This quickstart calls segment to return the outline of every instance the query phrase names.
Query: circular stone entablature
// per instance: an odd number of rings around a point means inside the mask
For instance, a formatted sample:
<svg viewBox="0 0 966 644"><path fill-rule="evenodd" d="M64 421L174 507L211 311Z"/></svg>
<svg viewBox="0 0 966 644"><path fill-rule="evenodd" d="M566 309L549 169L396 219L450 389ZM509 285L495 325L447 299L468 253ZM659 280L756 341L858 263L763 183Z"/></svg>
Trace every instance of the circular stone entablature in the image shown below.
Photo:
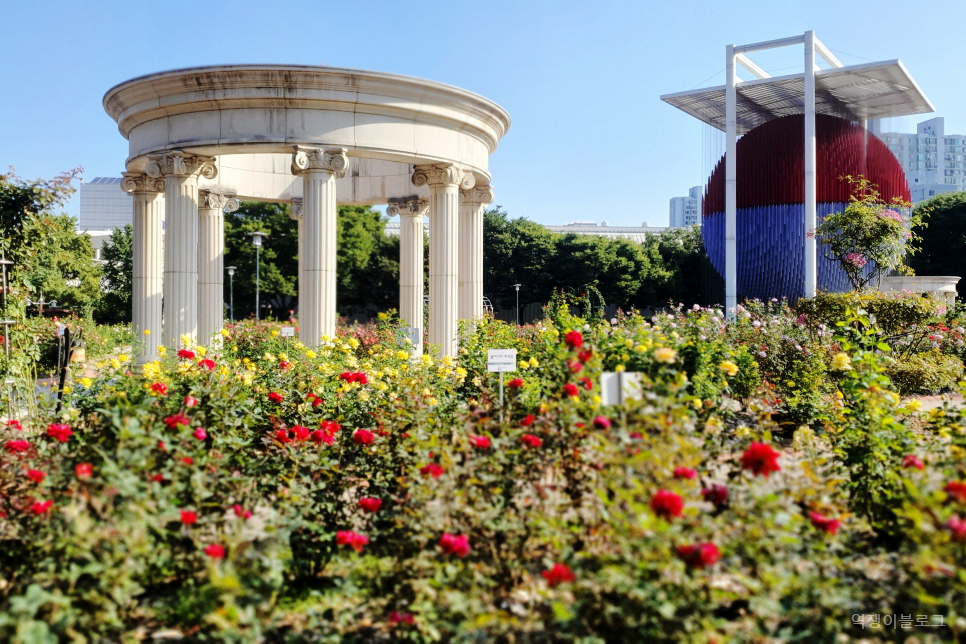
<svg viewBox="0 0 966 644"><path fill-rule="evenodd" d="M253 167L261 165L263 190L247 188L261 198L284 199L292 196L272 186L271 174L279 185L291 183L282 155L290 155L296 145L346 149L349 156L373 161L356 164L368 178L403 175L401 166L442 163L453 164L475 175L479 183L489 183L488 158L510 126L509 114L497 104L481 96L453 86L395 74L325 67L285 65L226 65L175 70L143 76L119 84L107 92L102 104L129 142L128 171L144 171L148 155L174 150L206 156L251 155ZM248 160L236 164L226 159L222 165L247 167ZM360 201L374 201L372 195Z"/></svg>

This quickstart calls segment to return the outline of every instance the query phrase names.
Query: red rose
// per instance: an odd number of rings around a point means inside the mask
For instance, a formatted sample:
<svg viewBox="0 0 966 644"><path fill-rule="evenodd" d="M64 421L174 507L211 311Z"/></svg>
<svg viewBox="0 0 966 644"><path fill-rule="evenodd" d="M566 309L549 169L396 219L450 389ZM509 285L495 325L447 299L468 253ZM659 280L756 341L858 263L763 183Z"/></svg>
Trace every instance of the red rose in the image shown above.
<svg viewBox="0 0 966 644"><path fill-rule="evenodd" d="M311 434L311 440L317 444L324 443L327 445L332 445L334 441L333 434L324 431L320 429L318 430L314 430Z"/></svg>
<svg viewBox="0 0 966 644"><path fill-rule="evenodd" d="M365 497L359 499L358 504L362 509L368 512L373 513L377 512L381 508L382 500L374 497Z"/></svg>
<svg viewBox="0 0 966 644"><path fill-rule="evenodd" d="M486 449L491 447L491 441L489 437L483 436L471 436L469 440L474 447L478 449Z"/></svg>
<svg viewBox="0 0 966 644"><path fill-rule="evenodd" d="M572 383L568 383L563 386L562 390L564 395L570 397L576 397L579 395L579 391L576 385Z"/></svg>
<svg viewBox="0 0 966 644"><path fill-rule="evenodd" d="M966 541L966 521L960 519L957 515L953 515L946 523L945 526L952 534L954 541Z"/></svg>
<svg viewBox="0 0 966 644"><path fill-rule="evenodd" d="M170 429L175 429L179 424L186 427L190 425L190 420L183 412L179 412L178 414L164 418L165 425Z"/></svg>
<svg viewBox="0 0 966 644"><path fill-rule="evenodd" d="M673 471L673 475L675 478L692 479L696 478L697 474L696 470L680 466Z"/></svg>
<svg viewBox="0 0 966 644"><path fill-rule="evenodd" d="M236 504L232 506L232 508L235 515L240 518L247 519L252 516L252 511L244 509L240 504Z"/></svg>
<svg viewBox="0 0 966 644"><path fill-rule="evenodd" d="M270 392L268 395L269 401L276 403L281 403L285 397L279 393L275 392Z"/></svg>
<svg viewBox="0 0 966 644"><path fill-rule="evenodd" d="M772 472L776 472L781 469L777 461L779 454L769 445L764 443L752 442L752 444L746 449L741 458L741 463L742 469L750 470L756 475L763 475L767 478Z"/></svg>
<svg viewBox="0 0 966 644"><path fill-rule="evenodd" d="M435 479L439 478L443 474L445 470L441 466L436 463L428 463L428 464L420 468L419 473L425 476L430 476Z"/></svg>
<svg viewBox="0 0 966 644"><path fill-rule="evenodd" d="M509 389L518 389L522 388L524 384L522 379L518 378L515 378L506 383Z"/></svg>
<svg viewBox="0 0 966 644"><path fill-rule="evenodd" d="M525 418L520 421L520 425L525 427L529 427L533 424L535 420L535 416L532 414L528 414Z"/></svg>
<svg viewBox="0 0 966 644"><path fill-rule="evenodd" d="M397 611L394 611L389 614L388 619L389 623L394 625L399 623L403 623L407 625L412 625L415 623L415 619L411 613L401 613Z"/></svg>
<svg viewBox="0 0 966 644"><path fill-rule="evenodd" d="M282 444L286 444L291 442L288 430L283 429L279 429L274 432L274 436L275 440Z"/></svg>
<svg viewBox="0 0 966 644"><path fill-rule="evenodd" d="M580 362L584 363L588 362L591 358L593 354L592 350L586 349L588 350L582 350L578 353L577 357Z"/></svg>
<svg viewBox="0 0 966 644"><path fill-rule="evenodd" d="M197 521L197 515L195 512L187 510L180 510L180 521L182 524L189 525L195 524Z"/></svg>
<svg viewBox="0 0 966 644"><path fill-rule="evenodd" d="M589 391L593 388L593 384L590 378L585 377L581 377L579 380L584 388L584 389Z"/></svg>
<svg viewBox="0 0 966 644"><path fill-rule="evenodd" d="M572 373L577 373L581 371L583 367L582 363L578 361L566 361L566 365Z"/></svg>
<svg viewBox="0 0 966 644"><path fill-rule="evenodd" d="M204 553L208 556L213 559L221 559L225 557L225 548L220 544L212 544L204 548Z"/></svg>
<svg viewBox="0 0 966 644"><path fill-rule="evenodd" d="M164 481L164 478L162 474L158 473L151 475L149 479L153 482L157 482L160 483Z"/></svg>
<svg viewBox="0 0 966 644"><path fill-rule="evenodd" d="M34 502L29 506L29 511L35 515L43 515L47 513L53 504L53 500L47 500L42 502L38 501Z"/></svg>
<svg viewBox="0 0 966 644"><path fill-rule="evenodd" d="M335 421L329 420L324 420L320 422L320 428L324 431L335 434L334 433L341 430L341 425Z"/></svg>
<svg viewBox="0 0 966 644"><path fill-rule="evenodd" d="M583 343L583 337L581 333L577 331L569 331L565 336L565 343L569 348L573 349L581 347Z"/></svg>
<svg viewBox="0 0 966 644"><path fill-rule="evenodd" d="M93 468L91 464L84 462L76 465L74 469L75 475L78 479L82 480L86 480L91 478L93 474Z"/></svg>
<svg viewBox="0 0 966 644"><path fill-rule="evenodd" d="M190 457L184 457L180 459L182 463L186 464L187 465L193 465L193 459Z"/></svg>
<svg viewBox="0 0 966 644"><path fill-rule="evenodd" d="M714 484L709 488L705 488L700 491L704 500L711 503L718 509L722 508L728 504L728 490L726 486L718 484Z"/></svg>
<svg viewBox="0 0 966 644"><path fill-rule="evenodd" d="M47 435L63 443L67 442L73 433L69 426L65 424L52 423L48 426Z"/></svg>
<svg viewBox="0 0 966 644"><path fill-rule="evenodd" d="M669 521L673 518L681 516L683 511L683 498L672 492L661 489L652 498L649 505L656 515Z"/></svg>
<svg viewBox="0 0 966 644"><path fill-rule="evenodd" d="M593 419L593 426L597 429L603 430L611 428L611 421L607 418L603 416L598 416Z"/></svg>
<svg viewBox="0 0 966 644"><path fill-rule="evenodd" d="M520 438L521 442L531 448L539 448L542 444L542 440L538 437L532 434L525 434Z"/></svg>
<svg viewBox="0 0 966 644"><path fill-rule="evenodd" d="M353 434L352 438L355 443L361 445L369 445L373 444L375 436L374 436L373 432L367 429L358 429Z"/></svg>
<svg viewBox="0 0 966 644"><path fill-rule="evenodd" d="M162 395L166 395L169 387L165 384L160 382L156 382L150 385L150 391L157 394Z"/></svg>
<svg viewBox="0 0 966 644"><path fill-rule="evenodd" d="M177 357L185 359L191 359L195 358L195 353L187 349L180 349L177 353Z"/></svg>
<svg viewBox="0 0 966 644"><path fill-rule="evenodd" d="M295 440L302 442L310 438L311 433L309 429L300 425L296 425L291 428L291 432L293 435Z"/></svg>
<svg viewBox="0 0 966 644"><path fill-rule="evenodd" d="M954 499L960 503L966 504L966 482L954 481L949 483L944 487L944 491L948 494L950 498Z"/></svg>
<svg viewBox="0 0 966 644"><path fill-rule="evenodd" d="M715 564L720 558L720 552L716 545L712 543L678 546L677 551L680 558L682 558L689 567L700 569Z"/></svg>
<svg viewBox="0 0 966 644"><path fill-rule="evenodd" d="M26 474L27 478L36 483L42 483L46 476L45 472L33 469L29 469Z"/></svg>
<svg viewBox="0 0 966 644"><path fill-rule="evenodd" d="M215 362L210 359L203 359L197 363L199 367L206 369L208 371L212 371L215 367Z"/></svg>
<svg viewBox="0 0 966 644"><path fill-rule="evenodd" d="M549 570L540 572L547 582L548 586L552 587L562 583L568 583L576 581L576 577L571 569L566 565L559 563L555 563L553 567Z"/></svg>
<svg viewBox="0 0 966 644"><path fill-rule="evenodd" d="M841 524L838 519L830 518L816 512L810 512L809 515L811 522L814 527L831 535L835 535Z"/></svg>
<svg viewBox="0 0 966 644"><path fill-rule="evenodd" d="M184 400L185 407L191 408L197 405L199 401L195 398L190 395L187 395Z"/></svg>
<svg viewBox="0 0 966 644"><path fill-rule="evenodd" d="M201 441L206 440L207 436L206 430L202 427L197 427L192 435L198 440Z"/></svg>
<svg viewBox="0 0 966 644"><path fill-rule="evenodd" d="M5 443L5 448L7 452L12 453L21 453L27 451L31 445L27 441L23 440L15 439L14 440L10 440Z"/></svg>
<svg viewBox="0 0 966 644"><path fill-rule="evenodd" d="M347 545L361 553L363 549L363 546L367 545L369 542L368 538L362 534L351 531L339 531L336 536L337 545Z"/></svg>
<svg viewBox="0 0 966 644"><path fill-rule="evenodd" d="M279 363L279 367L283 370L287 370L291 369L292 365L289 361L285 360L281 360Z"/></svg>
<svg viewBox="0 0 966 644"><path fill-rule="evenodd" d="M9 419L11 420L6 421L6 426L8 430L13 430L22 431L23 428L19 420L13 419Z"/></svg>
<svg viewBox="0 0 966 644"><path fill-rule="evenodd" d="M920 458L915 455L910 454L905 456L902 461L902 466L904 469L913 468L913 467L919 470L923 470L924 466L923 462Z"/></svg>
<svg viewBox="0 0 966 644"><path fill-rule="evenodd" d="M444 533L441 538L439 544L440 548L445 554L454 555L463 558L467 555L470 550L468 539L465 535L456 535Z"/></svg>

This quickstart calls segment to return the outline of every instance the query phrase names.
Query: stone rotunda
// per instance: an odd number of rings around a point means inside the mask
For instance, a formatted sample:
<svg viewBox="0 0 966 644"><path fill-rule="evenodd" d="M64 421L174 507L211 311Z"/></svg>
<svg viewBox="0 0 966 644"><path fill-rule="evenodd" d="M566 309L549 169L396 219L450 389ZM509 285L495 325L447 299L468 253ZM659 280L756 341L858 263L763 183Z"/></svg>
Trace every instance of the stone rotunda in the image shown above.
<svg viewBox="0 0 966 644"><path fill-rule="evenodd" d="M490 100L458 88L421 79L369 71L290 65L229 65L170 71L136 78L112 88L104 97L104 107L130 145L122 187L134 196L133 328L140 338L146 330L168 347L176 347L183 335L204 343L223 326L224 213L237 209L239 199L290 203L298 225L299 339L308 346L318 346L322 336L336 335L336 204L389 205L388 215L400 217L400 318L421 332L424 296L422 290L423 216L430 220L429 343L440 346L441 355L456 355L458 319L473 319L483 313L482 223L485 206L494 200L487 160L510 125L509 114ZM137 357L142 364L155 358L154 342L147 342Z"/></svg>

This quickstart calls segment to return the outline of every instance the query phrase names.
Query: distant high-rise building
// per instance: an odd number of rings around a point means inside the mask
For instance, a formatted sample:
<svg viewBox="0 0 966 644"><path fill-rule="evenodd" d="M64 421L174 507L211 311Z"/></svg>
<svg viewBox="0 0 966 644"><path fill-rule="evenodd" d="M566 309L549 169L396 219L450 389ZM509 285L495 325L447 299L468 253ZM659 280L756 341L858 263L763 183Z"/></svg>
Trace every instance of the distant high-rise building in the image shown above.
<svg viewBox="0 0 966 644"><path fill-rule="evenodd" d="M684 197L675 197L670 199L670 212L669 223L670 227L684 227L701 224L701 206L703 190L703 186L694 186L689 191L688 196Z"/></svg>
<svg viewBox="0 0 966 644"><path fill-rule="evenodd" d="M888 132L877 134L898 159L904 170L914 204L941 193L966 190L966 166L963 161L966 154L966 135L945 135L944 130L944 117L936 117L918 124L916 134Z"/></svg>
<svg viewBox="0 0 966 644"><path fill-rule="evenodd" d="M80 213L78 225L80 230L109 230L133 223L133 198L121 189L121 177L98 177L87 183L82 183L80 187Z"/></svg>

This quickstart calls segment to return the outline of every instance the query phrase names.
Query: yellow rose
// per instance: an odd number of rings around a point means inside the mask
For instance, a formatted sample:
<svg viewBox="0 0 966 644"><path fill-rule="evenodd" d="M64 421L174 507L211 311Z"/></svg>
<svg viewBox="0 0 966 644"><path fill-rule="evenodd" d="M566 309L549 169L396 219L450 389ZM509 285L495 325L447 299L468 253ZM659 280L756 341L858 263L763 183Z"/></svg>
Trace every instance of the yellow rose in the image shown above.
<svg viewBox="0 0 966 644"><path fill-rule="evenodd" d="M535 357L531 357L528 362L530 366L535 368L539 366L539 363Z"/></svg>
<svg viewBox="0 0 966 644"><path fill-rule="evenodd" d="M145 329L143 332L143 335L147 336L151 333L149 329Z"/></svg>
<svg viewBox="0 0 966 644"><path fill-rule="evenodd" d="M722 361L719 365L719 369L725 372L729 377L733 377L737 375L739 369L738 365L733 362L725 360L727 361Z"/></svg>
<svg viewBox="0 0 966 644"><path fill-rule="evenodd" d="M270 334L272 338L273 337L277 337L279 335L279 331L275 329L273 329Z"/></svg>
<svg viewBox="0 0 966 644"><path fill-rule="evenodd" d="M229 333L227 329L221 329L219 332L221 336L227 338L229 335Z"/></svg>
<svg viewBox="0 0 966 644"><path fill-rule="evenodd" d="M409 357L409 353L405 351L401 350L399 350L395 352L395 356L399 359L406 359Z"/></svg>
<svg viewBox="0 0 966 644"><path fill-rule="evenodd" d="M122 366L119 360L115 358L109 359L109 363L113 369L118 369Z"/></svg>
<svg viewBox="0 0 966 644"><path fill-rule="evenodd" d="M620 372L624 372L626 368L624 364L618 364L615 368L615 372L620 373Z"/></svg>
<svg viewBox="0 0 966 644"><path fill-rule="evenodd" d="M348 343L353 349L357 348L360 344L360 342L355 337L351 337L350 339L349 337Z"/></svg>
<svg viewBox="0 0 966 644"><path fill-rule="evenodd" d="M186 348L191 344L192 340L192 339L188 334L184 334L180 336L180 338L182 345Z"/></svg>
<svg viewBox="0 0 966 644"><path fill-rule="evenodd" d="M847 371L852 369L850 358L847 353L841 352L834 356L832 363L832 370Z"/></svg>
<svg viewBox="0 0 966 644"><path fill-rule="evenodd" d="M655 350L654 355L654 359L659 362L670 364L674 363L677 358L677 351L668 347L662 347Z"/></svg>
<svg viewBox="0 0 966 644"><path fill-rule="evenodd" d="M308 359L313 359L317 357L317 354L313 351L308 349L305 353L305 357Z"/></svg>
<svg viewBox="0 0 966 644"><path fill-rule="evenodd" d="M78 379L78 383L79 381L85 388L89 388L92 384L92 379L88 377L83 377Z"/></svg>
<svg viewBox="0 0 966 644"><path fill-rule="evenodd" d="M207 351L206 347L202 346L196 346L195 351L198 355L199 356L203 357L206 355Z"/></svg>

